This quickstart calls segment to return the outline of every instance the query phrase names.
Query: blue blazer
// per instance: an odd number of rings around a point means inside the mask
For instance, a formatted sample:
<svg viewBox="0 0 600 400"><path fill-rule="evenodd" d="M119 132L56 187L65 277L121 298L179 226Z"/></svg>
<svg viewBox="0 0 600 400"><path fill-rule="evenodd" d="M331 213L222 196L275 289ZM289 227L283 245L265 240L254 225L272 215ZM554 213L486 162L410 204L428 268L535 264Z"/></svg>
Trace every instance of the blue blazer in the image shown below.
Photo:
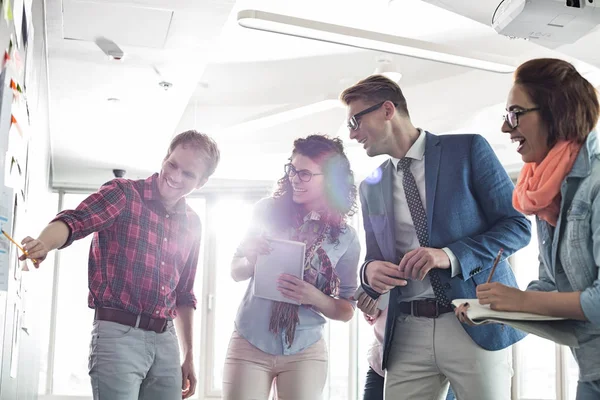
<svg viewBox="0 0 600 400"><path fill-rule="evenodd" d="M426 191L426 207L430 246L434 248L449 247L460 262L461 273L452 279L450 269L439 269L439 274L449 300L460 298L476 298L476 285L485 283L498 251L503 248L503 260L498 264L493 280L512 286L517 287L516 279L506 258L529 243L531 235L531 225L528 219L512 207L513 184L487 141L481 135L445 135L439 136L426 132L425 169ZM395 247L395 224L393 198L393 163L389 160L382 164L374 174L360 184L360 196L366 239L366 256L360 276L370 260L382 260L399 263ZM472 327L463 324L464 329L478 345L487 350L498 350L508 347L523 338L526 334L508 326L495 324ZM391 290L384 341L383 366L385 369L393 335L396 316L395 307L401 295L401 288L397 287ZM361 282L364 289L374 299L380 295Z"/></svg>

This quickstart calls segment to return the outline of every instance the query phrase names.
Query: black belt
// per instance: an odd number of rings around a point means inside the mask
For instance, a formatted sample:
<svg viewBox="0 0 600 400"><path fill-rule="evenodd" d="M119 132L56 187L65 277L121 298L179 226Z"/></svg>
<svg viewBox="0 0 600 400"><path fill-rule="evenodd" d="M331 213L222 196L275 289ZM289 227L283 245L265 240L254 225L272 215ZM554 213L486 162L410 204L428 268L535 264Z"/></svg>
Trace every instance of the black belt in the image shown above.
<svg viewBox="0 0 600 400"><path fill-rule="evenodd" d="M428 300L417 300L409 302L402 302L398 304L398 309L401 313L406 314L412 315L416 317L437 318L439 315L450 312L453 312L453 308L449 305L445 306L440 304L436 301L432 299L431 300L427 299Z"/></svg>

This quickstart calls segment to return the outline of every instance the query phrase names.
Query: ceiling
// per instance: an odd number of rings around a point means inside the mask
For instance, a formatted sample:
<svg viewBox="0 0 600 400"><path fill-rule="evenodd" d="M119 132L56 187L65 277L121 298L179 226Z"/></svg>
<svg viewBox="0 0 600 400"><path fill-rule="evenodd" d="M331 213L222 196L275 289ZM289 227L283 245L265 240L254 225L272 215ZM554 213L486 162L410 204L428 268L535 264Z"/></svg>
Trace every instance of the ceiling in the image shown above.
<svg viewBox="0 0 600 400"><path fill-rule="evenodd" d="M109 0L95 1L63 0L59 1L47 1L47 14L51 107L51 144L54 186L77 187L91 182L95 186L112 178L112 168L121 168L142 174L155 170L162 159L174 130L186 107L214 50L214 46L234 4L234 0L141 0L129 1ZM94 42L97 37L104 37L116 43L126 54L121 61L110 60ZM173 84L169 90L164 90L159 84L162 80Z"/></svg>
<svg viewBox="0 0 600 400"><path fill-rule="evenodd" d="M595 32L573 45L551 50L532 43L498 36L488 25L498 0L426 0L342 0L287 2L273 0L203 1L105 1L99 2L63 0L63 5L49 4L50 67L52 98L52 145L55 186L94 187L111 177L110 168L127 168L129 177L144 176L158 168L171 135L193 127L213 135L222 149L222 162L214 176L213 185L249 179L262 182L277 178L295 138L318 132L344 137L355 173L363 178L382 158L369 159L358 145L349 141L344 126L345 111L336 98L344 88L374 72L378 58L385 57L403 74L400 84L406 96L414 124L436 133L475 132L486 136L509 171L520 168L520 158L500 129L500 119L512 78L510 74L500 74L402 56L393 56L344 46L247 29L237 25L237 10L257 9L422 40L479 53L506 57L516 64L533 57L554 56L572 60L595 85L600 84L600 60L591 50L600 33ZM122 62L110 61L93 42L94 34L112 38L127 54ZM167 92L157 85L162 79L174 83ZM101 23L93 22L98 14L105 15ZM122 99L117 103L106 101L110 96ZM65 33L80 40L67 40ZM123 22L137 20L137 26ZM120 20L110 16L125 14Z"/></svg>

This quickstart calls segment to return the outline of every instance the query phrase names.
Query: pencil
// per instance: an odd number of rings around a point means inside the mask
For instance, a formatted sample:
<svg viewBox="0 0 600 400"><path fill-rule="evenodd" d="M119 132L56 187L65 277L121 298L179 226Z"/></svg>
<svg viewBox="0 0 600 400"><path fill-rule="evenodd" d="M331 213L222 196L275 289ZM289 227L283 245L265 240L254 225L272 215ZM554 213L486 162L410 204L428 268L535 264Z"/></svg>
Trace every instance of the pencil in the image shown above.
<svg viewBox="0 0 600 400"><path fill-rule="evenodd" d="M496 268L499 262L501 256L503 252L503 248L500 248L500 249L495 259L489 276L486 283L490 283Z"/></svg>
<svg viewBox="0 0 600 400"><path fill-rule="evenodd" d="M28 256L28 252L24 249L9 235L3 230L2 231L2 232L6 238L12 242L14 244L27 256ZM32 262L36 263L37 261L38 260L32 259Z"/></svg>

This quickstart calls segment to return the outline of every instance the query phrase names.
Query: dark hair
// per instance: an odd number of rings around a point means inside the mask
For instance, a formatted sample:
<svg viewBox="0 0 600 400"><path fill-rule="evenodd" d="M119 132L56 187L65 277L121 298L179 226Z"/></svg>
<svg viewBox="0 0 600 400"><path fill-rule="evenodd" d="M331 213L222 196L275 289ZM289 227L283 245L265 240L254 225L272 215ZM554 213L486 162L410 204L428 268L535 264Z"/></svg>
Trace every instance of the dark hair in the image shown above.
<svg viewBox="0 0 600 400"><path fill-rule="evenodd" d="M527 94L533 103L540 108L539 113L548 130L547 142L549 147L554 146L558 140L574 141L582 144L597 124L600 110L597 93L593 86L583 77L579 73L572 64L563 60L550 58L540 58L527 61L519 66L515 73L515 85L519 85Z"/></svg>
<svg viewBox="0 0 600 400"><path fill-rule="evenodd" d="M188 130L177 135L172 139L165 159L169 157L176 147L180 145L184 147L190 146L202 153L202 156L205 163L206 169L204 176L206 178L210 177L215 171L220 160L220 152L215 141L206 134L198 132L195 130Z"/></svg>
<svg viewBox="0 0 600 400"><path fill-rule="evenodd" d="M363 100L374 104L386 101L390 101L395 104L398 111L404 115L409 116L406 100L398 84L390 79L382 75L372 75L360 81L354 85L344 90L340 95L340 99L345 105L349 105L352 101L359 100Z"/></svg>
<svg viewBox="0 0 600 400"><path fill-rule="evenodd" d="M329 215L328 216L331 227L330 237L333 242L337 242L339 235L346 225L346 218L353 215L357 209L356 197L357 189L354 183L354 175L344 149L342 140L338 138L330 138L326 135L314 134L303 138L299 138L294 141L291 159L297 154L304 155L320 165L324 174L327 202ZM288 217L292 217L293 207L292 195L293 191L288 175L284 176L278 180L276 189L273 195L277 202L282 205Z"/></svg>

